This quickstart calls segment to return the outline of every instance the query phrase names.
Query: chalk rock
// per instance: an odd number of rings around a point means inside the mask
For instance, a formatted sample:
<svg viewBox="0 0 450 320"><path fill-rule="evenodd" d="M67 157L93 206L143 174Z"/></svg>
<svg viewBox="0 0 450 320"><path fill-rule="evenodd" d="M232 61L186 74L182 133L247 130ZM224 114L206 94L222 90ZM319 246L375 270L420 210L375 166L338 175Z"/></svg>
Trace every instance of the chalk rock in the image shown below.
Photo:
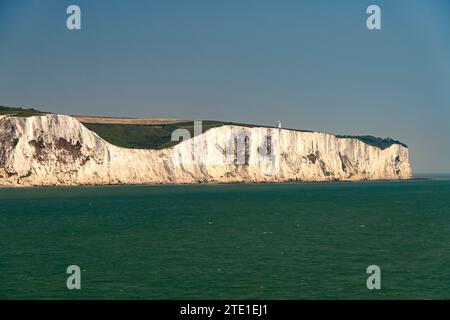
<svg viewBox="0 0 450 320"><path fill-rule="evenodd" d="M305 132L275 128L224 126L211 129L202 134L171 147L161 150L120 148L107 142L71 116L51 114L24 118L11 116L0 117L0 186L82 185L127 184L268 182L397 179L409 179L412 175L407 148L398 144L382 149L353 138L339 138L334 135L316 132Z"/></svg>

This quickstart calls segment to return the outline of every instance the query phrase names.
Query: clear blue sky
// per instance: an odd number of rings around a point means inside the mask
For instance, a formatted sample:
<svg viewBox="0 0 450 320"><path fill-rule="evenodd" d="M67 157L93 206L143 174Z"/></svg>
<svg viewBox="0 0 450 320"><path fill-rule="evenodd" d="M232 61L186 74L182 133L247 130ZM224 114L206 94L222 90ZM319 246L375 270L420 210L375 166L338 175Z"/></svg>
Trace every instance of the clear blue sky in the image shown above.
<svg viewBox="0 0 450 320"><path fill-rule="evenodd" d="M0 105L36 107L49 111L68 114L123 116L169 117L193 119L214 119L273 125L279 118L285 127L308 129L341 134L367 134L398 139L409 144L414 172L450 172L450 0L332 1L273 1L255 0L190 1L38 0L0 0ZM378 4L382 10L382 31L369 31L366 27L366 9L369 4ZM66 30L66 7L77 3L82 9L82 31Z"/></svg>

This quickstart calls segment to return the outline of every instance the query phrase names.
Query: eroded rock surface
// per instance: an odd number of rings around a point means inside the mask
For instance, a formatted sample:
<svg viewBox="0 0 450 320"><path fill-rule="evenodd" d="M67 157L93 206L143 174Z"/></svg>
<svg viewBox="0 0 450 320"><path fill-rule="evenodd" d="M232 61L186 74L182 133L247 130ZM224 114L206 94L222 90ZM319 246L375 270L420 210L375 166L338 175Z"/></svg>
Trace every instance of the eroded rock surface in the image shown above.
<svg viewBox="0 0 450 320"><path fill-rule="evenodd" d="M198 136L180 143L173 147L160 150L120 148L105 141L78 121L70 116L52 114L25 118L9 116L0 117L0 186L64 185L140 184L149 183L207 183L314 181L393 179L408 179L412 176L407 147L396 144L384 149L366 144L357 139L339 138L333 135L315 132L303 132L272 128L225 126L211 129Z"/></svg>

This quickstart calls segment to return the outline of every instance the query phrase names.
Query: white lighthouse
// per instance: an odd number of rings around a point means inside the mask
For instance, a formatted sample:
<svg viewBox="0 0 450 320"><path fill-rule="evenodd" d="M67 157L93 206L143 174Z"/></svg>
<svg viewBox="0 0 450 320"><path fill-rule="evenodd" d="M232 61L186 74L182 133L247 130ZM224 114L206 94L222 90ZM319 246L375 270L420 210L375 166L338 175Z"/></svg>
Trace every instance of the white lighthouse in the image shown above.
<svg viewBox="0 0 450 320"><path fill-rule="evenodd" d="M277 122L277 126L280 130L282 128L281 121L278 120Z"/></svg>

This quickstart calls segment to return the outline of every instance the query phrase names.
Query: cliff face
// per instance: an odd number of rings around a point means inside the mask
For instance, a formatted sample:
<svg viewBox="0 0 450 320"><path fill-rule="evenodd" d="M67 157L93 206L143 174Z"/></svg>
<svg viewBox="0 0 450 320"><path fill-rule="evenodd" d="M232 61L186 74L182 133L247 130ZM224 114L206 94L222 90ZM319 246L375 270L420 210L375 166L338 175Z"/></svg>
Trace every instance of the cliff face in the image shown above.
<svg viewBox="0 0 450 320"><path fill-rule="evenodd" d="M56 115L47 115L24 118L7 116L0 119L0 186L108 184L177 183L221 182L245 182L320 181L382 179L406 179L412 176L406 147L395 144L383 150L364 143L357 139L339 138L329 134L269 128L251 128L235 126L225 126L211 129L200 135L163 150L145 150L120 148L108 143L70 116Z"/></svg>

